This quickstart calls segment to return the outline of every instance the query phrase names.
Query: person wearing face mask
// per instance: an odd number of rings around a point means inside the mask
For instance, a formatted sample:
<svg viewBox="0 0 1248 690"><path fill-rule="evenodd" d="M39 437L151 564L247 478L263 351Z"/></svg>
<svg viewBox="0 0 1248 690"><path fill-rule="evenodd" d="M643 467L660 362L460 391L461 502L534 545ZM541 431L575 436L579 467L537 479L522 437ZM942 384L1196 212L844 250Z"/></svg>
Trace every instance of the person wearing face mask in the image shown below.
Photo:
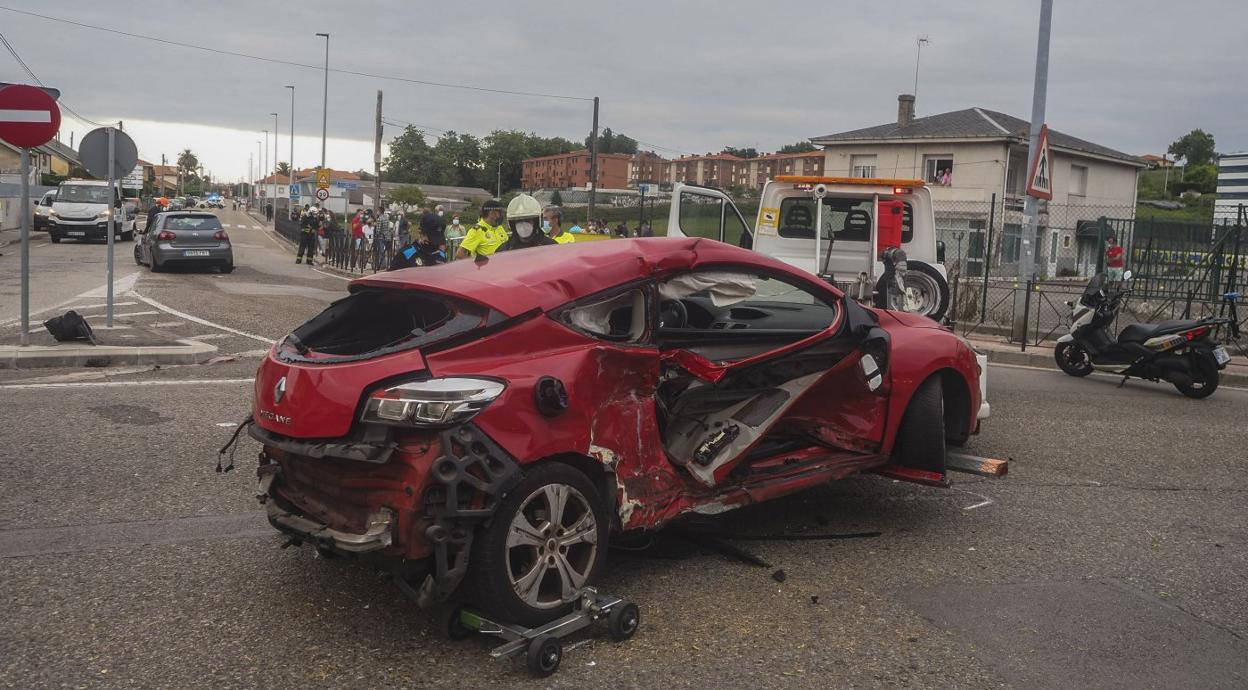
<svg viewBox="0 0 1248 690"><path fill-rule="evenodd" d="M456 252L456 259L467 258L471 256L475 258L483 258L493 254L509 237L508 230L503 226L504 214L504 208L500 200L490 199L483 204L480 219L477 224L471 227Z"/></svg>
<svg viewBox="0 0 1248 690"><path fill-rule="evenodd" d="M532 196L525 194L518 194L509 204L507 210L507 222L512 235L497 251L503 251L548 245L554 245L558 243L546 235L541 229L542 211L540 203Z"/></svg>
<svg viewBox="0 0 1248 690"><path fill-rule="evenodd" d="M543 222L542 229L556 244L566 244L573 243L575 239L572 233L563 230L562 225L563 210L557 206L548 206L543 213Z"/></svg>

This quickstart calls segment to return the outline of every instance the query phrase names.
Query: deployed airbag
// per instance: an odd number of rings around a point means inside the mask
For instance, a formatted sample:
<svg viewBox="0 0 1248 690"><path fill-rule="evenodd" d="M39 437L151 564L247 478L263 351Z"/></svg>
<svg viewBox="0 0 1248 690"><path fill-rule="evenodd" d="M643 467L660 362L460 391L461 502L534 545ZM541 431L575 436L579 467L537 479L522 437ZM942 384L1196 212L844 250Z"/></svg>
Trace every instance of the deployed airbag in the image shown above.
<svg viewBox="0 0 1248 690"><path fill-rule="evenodd" d="M715 307L726 307L740 302L754 296L757 291L758 280L757 276L747 274L709 271L689 273L674 277L659 284L659 295L665 299L681 299L697 293L706 293Z"/></svg>

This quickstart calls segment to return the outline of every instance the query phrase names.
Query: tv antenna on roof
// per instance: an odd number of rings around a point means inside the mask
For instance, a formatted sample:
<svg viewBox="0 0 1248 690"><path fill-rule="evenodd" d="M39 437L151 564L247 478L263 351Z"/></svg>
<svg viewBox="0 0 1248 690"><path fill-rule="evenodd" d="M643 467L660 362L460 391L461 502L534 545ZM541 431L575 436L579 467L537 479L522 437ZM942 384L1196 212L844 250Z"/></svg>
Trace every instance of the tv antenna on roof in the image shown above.
<svg viewBox="0 0 1248 690"><path fill-rule="evenodd" d="M917 94L919 78L919 68L922 48L926 45L930 45L931 42L928 34L921 34L916 37L916 57L915 80L913 94L917 100Z"/></svg>

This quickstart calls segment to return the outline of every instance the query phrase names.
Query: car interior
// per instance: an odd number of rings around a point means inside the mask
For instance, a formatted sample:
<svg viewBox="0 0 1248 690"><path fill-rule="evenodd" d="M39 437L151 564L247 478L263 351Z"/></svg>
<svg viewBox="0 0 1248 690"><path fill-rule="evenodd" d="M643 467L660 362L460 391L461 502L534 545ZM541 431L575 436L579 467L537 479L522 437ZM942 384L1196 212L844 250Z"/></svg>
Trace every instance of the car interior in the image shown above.
<svg viewBox="0 0 1248 690"><path fill-rule="evenodd" d="M875 205L873 199L828 196L823 198L822 227L822 239L828 239L830 235L838 242L869 242L871 237L872 213ZM788 239L812 239L814 235L816 200L810 196L790 196L781 201L778 233L780 237ZM911 242L913 235L911 206L907 201L903 209L902 242Z"/></svg>

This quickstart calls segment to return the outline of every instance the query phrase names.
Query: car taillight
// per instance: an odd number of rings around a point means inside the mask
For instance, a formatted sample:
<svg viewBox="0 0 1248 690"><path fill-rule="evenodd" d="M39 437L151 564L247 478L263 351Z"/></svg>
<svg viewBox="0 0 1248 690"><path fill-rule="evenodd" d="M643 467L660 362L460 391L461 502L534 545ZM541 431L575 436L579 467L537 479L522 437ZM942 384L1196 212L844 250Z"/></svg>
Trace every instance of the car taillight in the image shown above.
<svg viewBox="0 0 1248 690"><path fill-rule="evenodd" d="M221 241L229 241L229 236L225 230L219 230L213 235L213 239Z"/></svg>
<svg viewBox="0 0 1248 690"><path fill-rule="evenodd" d="M1210 332L1210 327L1200 327L1183 333L1184 338L1188 341L1193 341L1203 337Z"/></svg>
<svg viewBox="0 0 1248 690"><path fill-rule="evenodd" d="M172 241L176 239L176 236L173 232L165 230L167 231L161 231L157 236L157 241Z"/></svg>
<svg viewBox="0 0 1248 690"><path fill-rule="evenodd" d="M373 392L366 403L361 421L400 426L441 427L464 422L474 416L502 393L505 388L503 383L487 379L463 378L445 378L399 384Z"/></svg>

